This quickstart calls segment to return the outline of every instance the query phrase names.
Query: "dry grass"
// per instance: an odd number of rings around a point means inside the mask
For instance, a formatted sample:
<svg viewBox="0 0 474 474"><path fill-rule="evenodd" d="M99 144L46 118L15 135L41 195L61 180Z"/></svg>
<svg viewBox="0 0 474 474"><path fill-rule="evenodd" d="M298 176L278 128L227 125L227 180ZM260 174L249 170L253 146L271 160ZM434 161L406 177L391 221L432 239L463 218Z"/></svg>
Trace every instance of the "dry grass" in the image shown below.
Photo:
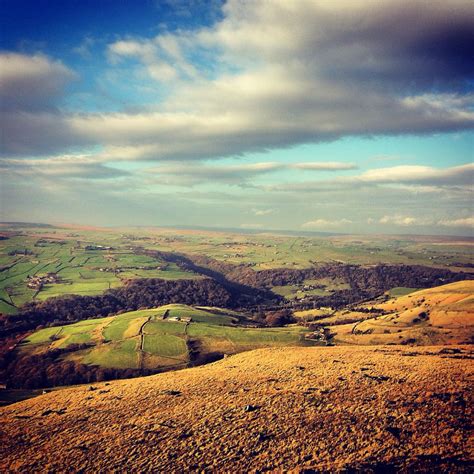
<svg viewBox="0 0 474 474"><path fill-rule="evenodd" d="M335 326L330 329L335 335L335 341L340 343L361 344L394 344L407 343L419 345L450 344L460 344L473 343L474 336L474 281L462 281L425 290L418 291L405 296L394 298L384 303L375 305L369 305L388 313L374 318L367 315L359 318L357 312L345 313L346 318L360 319L357 323ZM329 323L329 317L323 323Z"/></svg>
<svg viewBox="0 0 474 474"><path fill-rule="evenodd" d="M445 349L438 347L409 348L380 346L376 347L330 347L262 349L230 357L211 365L143 378L61 390L15 404L1 409L0 472L66 472L145 471L186 472L192 471L249 472L268 470L280 471L313 469L318 472L357 469L361 472L386 472L390 470L428 472L470 472L474 448L468 436L472 413L473 352L470 347Z"/></svg>

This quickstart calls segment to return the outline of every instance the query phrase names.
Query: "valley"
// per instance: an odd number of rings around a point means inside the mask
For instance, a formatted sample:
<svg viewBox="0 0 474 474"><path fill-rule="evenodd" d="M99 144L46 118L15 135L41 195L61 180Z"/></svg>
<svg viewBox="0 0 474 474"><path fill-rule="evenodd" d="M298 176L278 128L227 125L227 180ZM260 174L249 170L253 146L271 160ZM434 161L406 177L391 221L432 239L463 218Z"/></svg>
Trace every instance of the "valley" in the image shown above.
<svg viewBox="0 0 474 474"><path fill-rule="evenodd" d="M470 416L474 327L474 273L470 264L473 240L432 237L289 236L277 234L243 234L201 230L64 228L25 226L1 226L0 403L2 471L15 472L70 469L78 471L120 470L127 462L140 470L240 470L251 471L304 469L308 472L433 472L470 472L473 453L467 441Z"/></svg>
<svg viewBox="0 0 474 474"><path fill-rule="evenodd" d="M141 376L208 363L232 354L263 347L372 344L424 345L472 343L473 320L472 281L474 275L468 263L472 243L468 239L408 238L329 236L299 237L274 234L232 234L216 231L157 229L110 229L24 225L2 226L2 313L0 317L0 336L3 340L0 356L0 380L11 392L0 392L1 403L8 403L24 390L37 389ZM451 249L441 259L436 255L426 259L427 252L437 246ZM349 261L365 263L342 263L343 252L353 255Z"/></svg>

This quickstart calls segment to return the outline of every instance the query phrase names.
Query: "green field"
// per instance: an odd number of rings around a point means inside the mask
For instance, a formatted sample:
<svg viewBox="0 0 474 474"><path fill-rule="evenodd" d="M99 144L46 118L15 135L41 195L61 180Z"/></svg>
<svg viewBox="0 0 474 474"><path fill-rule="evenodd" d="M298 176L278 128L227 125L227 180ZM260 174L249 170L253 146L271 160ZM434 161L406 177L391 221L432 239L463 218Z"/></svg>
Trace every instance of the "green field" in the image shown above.
<svg viewBox="0 0 474 474"><path fill-rule="evenodd" d="M271 288L273 292L280 295L289 300L301 300L308 296L325 296L330 295L334 292L343 290L350 289L350 285L341 279L335 278L321 278L319 279L307 279L302 283L297 285L275 286Z"/></svg>
<svg viewBox="0 0 474 474"><path fill-rule="evenodd" d="M188 351L184 338L168 334L161 334L157 335L146 335L144 338L144 344L143 351L152 355L157 355L161 357L176 358L183 360L187 359Z"/></svg>
<svg viewBox="0 0 474 474"><path fill-rule="evenodd" d="M397 297L406 295L414 292L420 290L419 288L398 287L394 287L388 291L389 296L393 297Z"/></svg>
<svg viewBox="0 0 474 474"><path fill-rule="evenodd" d="M109 289L120 287L127 280L139 278L159 278L168 279L199 278L196 274L180 270L175 264L166 262L141 254L130 244L130 240L115 232L68 232L63 229L49 231L36 229L11 233L8 239L0 241L0 313L15 314L21 305L33 299L44 300L54 296L75 295L93 295L100 294ZM45 281L33 288L28 288L28 282L33 278L45 277L48 273L56 274L56 281L52 282ZM87 249L87 246L100 246L104 248Z"/></svg>
<svg viewBox="0 0 474 474"><path fill-rule="evenodd" d="M190 346L202 356L211 353L231 354L254 348L289 345L306 345L311 343L303 338L307 328L297 326L274 328L264 328L248 327L254 323L243 314L219 308L195 308L187 305L173 304L153 309L128 312L111 317L88 320L65 326L41 329L26 338L19 346L19 354L45 354L53 348L64 348L75 349L71 344L87 344L64 354L63 358L106 368L135 369L142 367L157 369L164 367L186 365L191 359ZM192 318L183 322L181 318Z"/></svg>
<svg viewBox="0 0 474 474"><path fill-rule="evenodd" d="M140 340L136 337L113 343L100 345L91 350L81 361L85 364L97 365L108 368L119 368L123 369L132 368L134 369L139 368L139 358L137 348Z"/></svg>

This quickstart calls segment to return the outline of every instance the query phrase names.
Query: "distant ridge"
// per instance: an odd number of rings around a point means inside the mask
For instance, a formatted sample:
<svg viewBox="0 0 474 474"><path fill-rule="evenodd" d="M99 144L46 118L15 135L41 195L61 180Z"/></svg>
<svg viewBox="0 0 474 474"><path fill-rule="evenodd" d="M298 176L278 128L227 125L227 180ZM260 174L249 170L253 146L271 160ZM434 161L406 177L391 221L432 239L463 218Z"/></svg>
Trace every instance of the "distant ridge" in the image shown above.
<svg viewBox="0 0 474 474"><path fill-rule="evenodd" d="M101 226L101 227L78 224L52 224L40 223L0 221L0 227L15 227L19 228L24 227L53 228L87 227L104 230L119 229L157 229L210 231L214 232L233 233L248 235L269 234L276 235L302 237L320 236L322 237L341 236L394 237L413 239L428 238L442 240L453 240L474 241L474 236L469 235L419 234L403 233L393 234L371 233L366 234L337 232L311 231L280 229L219 227L205 226L181 225L123 225Z"/></svg>
<svg viewBox="0 0 474 474"><path fill-rule="evenodd" d="M273 234L295 236L326 236L347 235L351 235L346 233L336 232L308 231L298 231L279 229L268 229L260 228L256 229L248 228L219 227L201 226L190 226L182 225L166 226L158 225L156 226L131 226L131 228L159 228L183 230L196 230L220 232L236 233L256 235L257 234Z"/></svg>
<svg viewBox="0 0 474 474"><path fill-rule="evenodd" d="M17 227L29 227L50 228L55 228L58 227L50 224L40 223L20 222L10 222L0 221L0 226Z"/></svg>

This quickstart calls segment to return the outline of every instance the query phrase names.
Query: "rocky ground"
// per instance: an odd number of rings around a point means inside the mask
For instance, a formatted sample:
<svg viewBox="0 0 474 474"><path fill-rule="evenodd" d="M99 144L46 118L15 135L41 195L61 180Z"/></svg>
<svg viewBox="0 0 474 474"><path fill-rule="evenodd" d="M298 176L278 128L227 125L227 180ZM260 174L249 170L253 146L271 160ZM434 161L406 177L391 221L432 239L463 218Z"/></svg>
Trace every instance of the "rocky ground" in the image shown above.
<svg viewBox="0 0 474 474"><path fill-rule="evenodd" d="M144 378L111 382L56 391L0 409L0 472L9 472L188 471L252 472L258 471L349 472L473 472L474 444L469 436L472 422L473 349L469 347L380 347L332 347L263 349L233 356L211 365Z"/></svg>

